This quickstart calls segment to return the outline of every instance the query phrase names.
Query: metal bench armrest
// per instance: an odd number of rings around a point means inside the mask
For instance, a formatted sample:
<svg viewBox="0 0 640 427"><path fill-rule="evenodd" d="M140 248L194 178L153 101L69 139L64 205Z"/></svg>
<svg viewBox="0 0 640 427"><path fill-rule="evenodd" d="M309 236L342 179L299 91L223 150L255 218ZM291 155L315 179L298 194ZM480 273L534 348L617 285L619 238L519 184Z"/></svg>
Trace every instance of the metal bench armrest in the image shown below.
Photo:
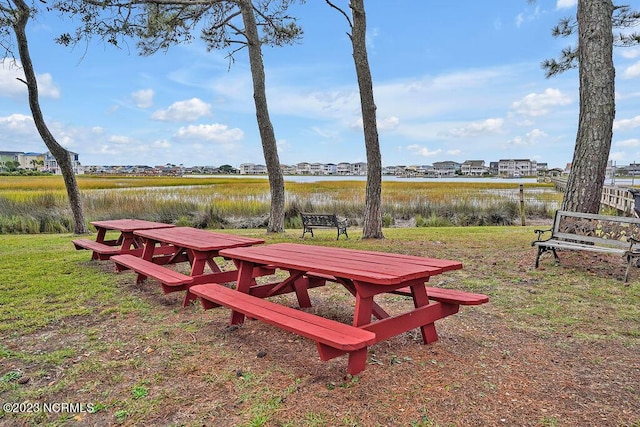
<svg viewBox="0 0 640 427"><path fill-rule="evenodd" d="M553 229L535 229L533 232L537 234L537 238L536 241L532 242L532 246L534 246L536 242L547 241L553 238L553 234L551 234L548 238L544 239L541 237L543 237L545 233L552 233Z"/></svg>

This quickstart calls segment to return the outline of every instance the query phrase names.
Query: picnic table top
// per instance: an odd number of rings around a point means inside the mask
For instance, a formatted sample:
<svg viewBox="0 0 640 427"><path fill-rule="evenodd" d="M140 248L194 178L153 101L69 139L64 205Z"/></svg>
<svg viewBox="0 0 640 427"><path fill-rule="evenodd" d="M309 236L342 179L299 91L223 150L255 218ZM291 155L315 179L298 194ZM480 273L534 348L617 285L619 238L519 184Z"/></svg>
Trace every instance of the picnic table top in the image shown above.
<svg viewBox="0 0 640 427"><path fill-rule="evenodd" d="M99 228L113 230L117 230L123 232L132 232L136 230L145 229L174 228L175 226L171 224L135 219L117 219L113 220L106 220L92 221L91 223L94 227Z"/></svg>
<svg viewBox="0 0 640 427"><path fill-rule="evenodd" d="M392 253L288 243L273 244L239 248L227 249L220 251L220 255L228 258L260 264L269 265L284 269L321 273L343 278L381 285L395 285L415 279L427 279L431 276L448 271L462 268L462 263L458 261L430 258Z"/></svg>
<svg viewBox="0 0 640 427"><path fill-rule="evenodd" d="M213 232L208 230L198 229L190 227L174 227L172 228L148 229L138 230L134 231L134 235L152 240L171 244L182 247L200 251L216 251L227 248L232 248L248 246L265 243L265 239L254 238L230 234Z"/></svg>

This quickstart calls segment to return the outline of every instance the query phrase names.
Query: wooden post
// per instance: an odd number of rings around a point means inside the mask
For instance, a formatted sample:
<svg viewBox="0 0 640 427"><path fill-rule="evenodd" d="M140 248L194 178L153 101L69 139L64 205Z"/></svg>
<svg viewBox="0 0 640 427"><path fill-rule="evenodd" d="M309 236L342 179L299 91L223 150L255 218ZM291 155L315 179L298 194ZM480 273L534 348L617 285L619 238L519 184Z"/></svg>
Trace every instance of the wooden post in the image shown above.
<svg viewBox="0 0 640 427"><path fill-rule="evenodd" d="M519 186L520 196L520 207L521 225L523 226L527 225L525 223L525 217L524 196L524 184L520 184Z"/></svg>

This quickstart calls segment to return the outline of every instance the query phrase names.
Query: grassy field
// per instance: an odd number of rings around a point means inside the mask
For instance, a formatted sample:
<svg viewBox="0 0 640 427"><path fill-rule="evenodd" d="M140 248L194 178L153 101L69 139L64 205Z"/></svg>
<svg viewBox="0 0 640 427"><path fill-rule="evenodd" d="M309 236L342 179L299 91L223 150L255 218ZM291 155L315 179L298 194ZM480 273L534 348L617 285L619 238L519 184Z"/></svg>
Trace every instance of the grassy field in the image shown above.
<svg viewBox="0 0 640 427"><path fill-rule="evenodd" d="M624 262L618 257L579 253L561 253L561 266L544 257L540 270L534 270L533 227L493 227L386 228L386 239L370 241L354 237L336 242L334 230L320 231L315 238L300 239L299 229L280 235L266 235L267 243L290 241L446 258L463 261L464 269L438 276L433 285L489 294L491 303L476 307L462 307L460 313L438 322L440 341L427 346L419 345L417 333L407 333L371 347L366 370L358 377L347 377L345 357L326 362L319 361L313 342L257 322L248 322L239 329L227 328L229 311L223 308L204 311L197 305L182 309L180 294L163 295L154 281L136 286L134 275L125 272L116 274L110 261L89 261L90 253L73 249L71 234L0 235L0 426L32 425L285 426L437 426L497 425L520 426L640 426L640 270L633 270L629 287L623 285ZM319 314L348 322L353 300L337 285L311 290L313 306ZM392 311L409 303L406 299L391 295L378 302ZM265 238L264 230L225 230L225 232ZM358 236L358 230L349 230L350 236ZM281 296L281 303L293 302Z"/></svg>
<svg viewBox="0 0 640 427"><path fill-rule="evenodd" d="M205 228L265 228L269 213L270 197L267 179L213 177L209 178L141 177L111 177L79 176L78 181L81 191L87 221L130 217ZM460 225L508 225L520 222L520 203L519 184L501 182L471 183L461 182L383 182L382 197L382 209L385 225L390 226L397 223L425 226ZM36 177L20 177L8 176L0 180L0 234L23 233L73 232L73 223L61 177L52 176ZM305 183L287 182L285 186L286 194L285 228L301 228L299 212L321 212L334 213L349 218L351 225L361 225L364 213L365 182L348 180ZM549 218L558 207L562 196L549 184L527 184L523 193L525 215L529 218Z"/></svg>

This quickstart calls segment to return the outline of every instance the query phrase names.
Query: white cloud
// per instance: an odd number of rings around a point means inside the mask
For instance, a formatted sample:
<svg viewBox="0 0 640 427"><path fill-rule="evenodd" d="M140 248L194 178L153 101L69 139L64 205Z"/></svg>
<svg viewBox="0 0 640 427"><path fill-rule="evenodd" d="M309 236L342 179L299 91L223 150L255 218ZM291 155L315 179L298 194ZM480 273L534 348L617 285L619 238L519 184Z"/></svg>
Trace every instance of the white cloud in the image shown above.
<svg viewBox="0 0 640 427"><path fill-rule="evenodd" d="M53 79L51 75L47 73L44 74L37 75L38 91L39 95L43 97L53 98L56 99L60 97L60 92L53 82Z"/></svg>
<svg viewBox="0 0 640 427"><path fill-rule="evenodd" d="M522 12L517 15L515 19L515 24L516 28L520 28L523 23L533 21L537 19L541 16L541 11L538 5L531 13L528 9L526 13Z"/></svg>
<svg viewBox="0 0 640 427"><path fill-rule="evenodd" d="M483 121L469 123L467 125L444 132L443 135L460 138L485 134L493 134L501 132L504 121L502 118L491 118Z"/></svg>
<svg viewBox="0 0 640 427"><path fill-rule="evenodd" d="M564 94L558 89L547 88L543 93L532 93L525 96L522 100L513 102L512 107L517 113L524 116L535 117L543 116L549 114L552 108L569 104L572 102L570 97Z"/></svg>
<svg viewBox="0 0 640 427"><path fill-rule="evenodd" d="M638 138L634 138L630 139L619 141L613 144L617 147L630 147L634 148L636 147L640 147L640 139Z"/></svg>
<svg viewBox="0 0 640 427"><path fill-rule="evenodd" d="M628 161L628 157L629 157L626 152L622 151L619 151L615 152L611 152L609 156L609 160L617 162L621 162L625 163Z"/></svg>
<svg viewBox="0 0 640 427"><path fill-rule="evenodd" d="M153 106L154 90L152 89L143 89L132 93L131 97L138 108L144 109L149 108Z"/></svg>
<svg viewBox="0 0 640 427"><path fill-rule="evenodd" d="M431 151L426 147L420 146L416 144L414 144L406 147L406 149L416 155L427 157L429 157L436 156L442 152L441 148L436 150L432 151Z"/></svg>
<svg viewBox="0 0 640 427"><path fill-rule="evenodd" d="M375 45L374 40L378 37L379 33L379 29L378 28L374 28L368 31L367 31L366 35L365 35L367 48L373 51L375 51Z"/></svg>
<svg viewBox="0 0 640 427"><path fill-rule="evenodd" d="M621 56L628 59L634 59L640 56L640 48L635 47L637 48L628 48L622 49L618 51Z"/></svg>
<svg viewBox="0 0 640 427"><path fill-rule="evenodd" d="M391 117L386 117L379 121L377 123L378 130L381 131L391 130L396 128L399 126L400 122L399 118L394 116L389 116Z"/></svg>
<svg viewBox="0 0 640 427"><path fill-rule="evenodd" d="M164 110L159 110L153 113L151 117L155 120L166 121L194 121L201 117L209 115L211 107L210 104L204 102L198 98L193 98L189 100L176 102Z"/></svg>
<svg viewBox="0 0 640 427"><path fill-rule="evenodd" d="M626 68L623 73L623 77L626 78L636 78L640 77L640 61Z"/></svg>
<svg viewBox="0 0 640 427"><path fill-rule="evenodd" d="M640 127L640 116L636 116L630 119L625 119L615 120L613 125L613 129L616 130L625 130L632 129L638 127Z"/></svg>
<svg viewBox="0 0 640 427"><path fill-rule="evenodd" d="M24 96L26 101L27 87L20 79L24 80L25 78L20 64L10 60L5 59L0 62L0 95L11 97L15 97ZM36 76L38 87L39 96L43 97L56 99L60 97L60 92L54 83L51 74L45 73Z"/></svg>
<svg viewBox="0 0 640 427"><path fill-rule="evenodd" d="M523 13L519 13L516 17L515 23L516 27L518 27L519 28L524 21L524 15Z"/></svg>
<svg viewBox="0 0 640 427"><path fill-rule="evenodd" d="M152 143L153 148L156 148L167 149L171 147L171 143L165 139L160 139L162 140L157 140Z"/></svg>
<svg viewBox="0 0 640 427"><path fill-rule="evenodd" d="M32 117L20 114L13 114L6 117L0 117L0 127L8 130L12 132L27 133L31 133L34 129L34 123Z"/></svg>
<svg viewBox="0 0 640 427"><path fill-rule="evenodd" d="M311 129L313 132L322 137L328 139L335 138L338 136L339 132L334 129L326 129L315 126L314 125Z"/></svg>
<svg viewBox="0 0 640 427"><path fill-rule="evenodd" d="M241 140L244 136L244 132L240 129L236 128L230 129L225 125L219 124L212 124L208 125L190 125L186 127L182 127L176 132L175 136L179 138L188 139L194 139L214 141L222 143L230 143Z"/></svg>
<svg viewBox="0 0 640 427"><path fill-rule="evenodd" d="M534 129L527 133L524 137L520 136L515 137L509 141L509 145L522 146L530 146L535 144L541 139L549 136L544 132L539 129Z"/></svg>
<svg viewBox="0 0 640 427"><path fill-rule="evenodd" d="M131 138L127 136L117 135L111 135L108 140L113 143L115 144L122 145L127 145L133 142Z"/></svg>
<svg viewBox="0 0 640 427"><path fill-rule="evenodd" d="M556 8L559 9L570 8L576 5L578 0L557 0L557 3Z"/></svg>

